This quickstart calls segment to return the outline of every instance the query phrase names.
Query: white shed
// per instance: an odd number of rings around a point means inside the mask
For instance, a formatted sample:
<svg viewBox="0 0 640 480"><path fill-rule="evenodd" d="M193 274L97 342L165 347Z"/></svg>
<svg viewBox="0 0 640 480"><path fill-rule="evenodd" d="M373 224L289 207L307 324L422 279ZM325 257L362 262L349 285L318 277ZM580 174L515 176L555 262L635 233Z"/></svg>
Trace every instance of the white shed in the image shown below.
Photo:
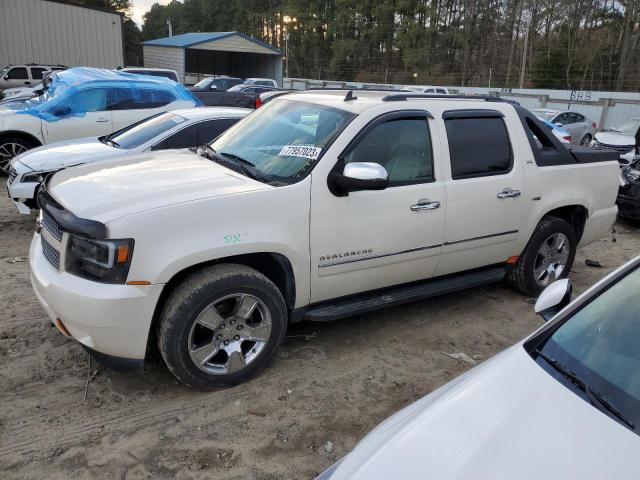
<svg viewBox="0 0 640 480"><path fill-rule="evenodd" d="M120 15L91 8L82 7L45 0L0 0L0 68L6 65L32 63L73 66L87 66L113 69L123 65L123 40L122 19Z"/></svg>
<svg viewBox="0 0 640 480"><path fill-rule="evenodd" d="M143 42L144 67L167 68L177 71L182 82L194 83L206 75L224 75L243 78L258 77L275 79L281 86L283 75L283 51L257 39L238 32L200 32L196 33L188 33Z"/></svg>

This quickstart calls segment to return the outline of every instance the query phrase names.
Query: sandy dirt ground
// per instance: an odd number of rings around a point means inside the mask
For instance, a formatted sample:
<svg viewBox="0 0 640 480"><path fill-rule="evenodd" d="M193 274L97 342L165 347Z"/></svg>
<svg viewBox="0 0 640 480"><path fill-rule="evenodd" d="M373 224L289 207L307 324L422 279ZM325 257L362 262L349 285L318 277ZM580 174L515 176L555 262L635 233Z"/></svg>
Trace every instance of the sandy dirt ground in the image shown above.
<svg viewBox="0 0 640 480"><path fill-rule="evenodd" d="M124 375L93 364L88 370L88 357L75 342L65 338L53 328L32 292L28 276L28 249L36 217L20 216L5 196L0 201L0 477L4 479L147 479L242 479L255 480L310 479L344 455L375 425L394 412L472 367L443 353L463 352L481 363L541 325L529 299L499 284L328 324L303 323L292 327L275 363L260 377L236 387L210 393L195 392L177 383L161 363L148 363L142 375ZM640 251L640 229L635 225L620 221L615 234L579 251L572 274L576 291L580 292ZM601 262L602 268L586 267L586 257Z"/></svg>

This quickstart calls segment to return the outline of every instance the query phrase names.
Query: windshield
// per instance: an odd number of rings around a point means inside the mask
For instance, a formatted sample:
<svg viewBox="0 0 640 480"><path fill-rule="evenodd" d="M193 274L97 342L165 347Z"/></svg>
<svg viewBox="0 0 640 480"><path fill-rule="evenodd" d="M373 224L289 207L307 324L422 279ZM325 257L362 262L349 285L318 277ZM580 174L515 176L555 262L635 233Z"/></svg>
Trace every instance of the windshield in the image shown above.
<svg viewBox="0 0 640 480"><path fill-rule="evenodd" d="M551 121L557 114L557 112L552 112L541 110L532 110L532 113L537 117L542 120Z"/></svg>
<svg viewBox="0 0 640 480"><path fill-rule="evenodd" d="M125 149L130 149L135 148L151 140L159 135L180 124L187 121L185 118L174 113L163 113L130 126L106 137L104 137L107 141L115 143L115 146Z"/></svg>
<svg viewBox="0 0 640 480"><path fill-rule="evenodd" d="M319 105L288 100L278 99L255 111L215 140L210 146L221 155L239 157L251 163L263 176L289 183L294 183L304 176L341 130L355 116L349 112Z"/></svg>
<svg viewBox="0 0 640 480"><path fill-rule="evenodd" d="M204 79L195 84L194 87L204 89L209 88L213 81L213 78L204 78Z"/></svg>
<svg viewBox="0 0 640 480"><path fill-rule="evenodd" d="M628 121L620 127L613 129L616 131L626 134L631 135L635 135L640 127L640 118L638 119L633 119Z"/></svg>
<svg viewBox="0 0 640 480"><path fill-rule="evenodd" d="M640 342L640 268L637 268L594 299L560 326L539 349L542 353L564 365L586 384L591 386L636 425L640 424Z"/></svg>

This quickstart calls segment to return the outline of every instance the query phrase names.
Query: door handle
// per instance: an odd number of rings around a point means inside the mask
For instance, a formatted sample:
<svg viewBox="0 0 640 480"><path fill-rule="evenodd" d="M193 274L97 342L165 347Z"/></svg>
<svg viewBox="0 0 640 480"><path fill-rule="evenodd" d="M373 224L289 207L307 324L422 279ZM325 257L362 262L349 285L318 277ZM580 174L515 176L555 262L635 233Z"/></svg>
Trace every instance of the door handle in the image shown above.
<svg viewBox="0 0 640 480"><path fill-rule="evenodd" d="M438 201L420 200L415 204L410 206L410 210L413 211L431 210L439 208L442 204Z"/></svg>
<svg viewBox="0 0 640 480"><path fill-rule="evenodd" d="M98 118L96 121L96 123L105 123L109 122L109 119L107 118Z"/></svg>
<svg viewBox="0 0 640 480"><path fill-rule="evenodd" d="M521 192L518 190L506 189L496 195L498 199L512 198L516 198L521 196Z"/></svg>

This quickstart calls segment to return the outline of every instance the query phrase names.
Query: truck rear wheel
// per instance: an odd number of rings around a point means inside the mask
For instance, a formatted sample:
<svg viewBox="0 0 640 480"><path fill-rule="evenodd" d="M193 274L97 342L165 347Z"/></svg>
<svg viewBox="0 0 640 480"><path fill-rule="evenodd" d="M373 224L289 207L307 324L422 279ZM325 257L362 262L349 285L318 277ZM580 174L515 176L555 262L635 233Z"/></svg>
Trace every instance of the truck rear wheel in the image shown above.
<svg viewBox="0 0 640 480"><path fill-rule="evenodd" d="M236 384L254 376L269 364L284 339L288 318L284 300L279 290L266 276L244 265L224 264L203 269L189 276L170 296L161 314L158 339L160 352L168 368L180 381L193 388L204 390Z"/></svg>
<svg viewBox="0 0 640 480"><path fill-rule="evenodd" d="M577 247L577 241L575 232L571 225L563 219L552 217L546 217L541 220L514 268L507 272L507 281L513 288L527 295L537 296L551 283L559 279L567 277L572 267Z"/></svg>

